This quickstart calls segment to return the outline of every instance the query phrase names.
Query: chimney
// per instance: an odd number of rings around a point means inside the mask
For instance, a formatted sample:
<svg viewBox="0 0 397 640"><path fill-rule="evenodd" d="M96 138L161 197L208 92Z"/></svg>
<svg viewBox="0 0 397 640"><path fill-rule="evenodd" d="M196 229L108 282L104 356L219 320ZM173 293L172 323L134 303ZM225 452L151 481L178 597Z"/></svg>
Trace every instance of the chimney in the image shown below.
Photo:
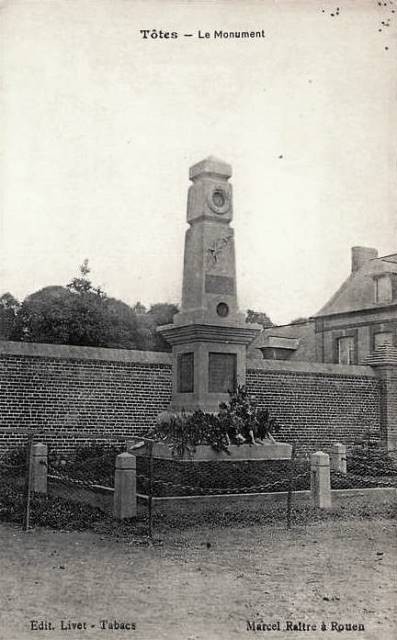
<svg viewBox="0 0 397 640"><path fill-rule="evenodd" d="M378 257L378 250L374 248L355 246L357 247L352 247L351 251L352 273L358 271L364 264L370 260Z"/></svg>

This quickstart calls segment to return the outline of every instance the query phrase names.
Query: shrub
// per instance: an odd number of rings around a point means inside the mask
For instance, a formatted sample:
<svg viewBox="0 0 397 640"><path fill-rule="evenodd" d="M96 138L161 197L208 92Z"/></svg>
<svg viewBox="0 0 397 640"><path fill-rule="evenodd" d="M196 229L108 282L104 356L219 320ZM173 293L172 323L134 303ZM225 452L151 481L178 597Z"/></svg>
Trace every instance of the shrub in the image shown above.
<svg viewBox="0 0 397 640"><path fill-rule="evenodd" d="M149 433L151 437L162 440L170 444L174 454L180 456L191 451L199 444L209 445L216 451L228 451L229 444L254 443L255 438L261 440L272 437L272 433L279 432L280 426L275 419L271 418L267 409L258 407L254 401L249 395L245 387L239 386L236 391L229 394L230 398L228 402L220 404L218 414L209 413L197 410L190 414L183 412L179 414L166 414L156 427Z"/></svg>
<svg viewBox="0 0 397 640"><path fill-rule="evenodd" d="M65 475L71 478L82 479L96 483L105 483L113 487L115 460L116 456L124 450L122 447L118 446L100 443L95 441L90 444L82 446L77 448L72 458L61 456L53 449L49 454L49 468Z"/></svg>

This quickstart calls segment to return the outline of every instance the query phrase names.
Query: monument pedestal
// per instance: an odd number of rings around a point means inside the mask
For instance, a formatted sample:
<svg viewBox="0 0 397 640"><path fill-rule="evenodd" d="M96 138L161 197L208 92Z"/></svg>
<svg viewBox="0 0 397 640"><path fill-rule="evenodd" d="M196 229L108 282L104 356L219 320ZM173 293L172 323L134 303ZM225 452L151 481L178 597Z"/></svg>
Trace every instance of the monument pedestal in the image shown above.
<svg viewBox="0 0 397 640"><path fill-rule="evenodd" d="M220 402L225 402L229 400L229 391L233 392L238 385L244 385L246 376L246 347L259 332L255 325L226 326L199 324L189 325L167 325L160 328L162 336L172 345L173 359L173 384L172 401L170 407L171 411L193 411L197 409L210 412L218 412Z"/></svg>

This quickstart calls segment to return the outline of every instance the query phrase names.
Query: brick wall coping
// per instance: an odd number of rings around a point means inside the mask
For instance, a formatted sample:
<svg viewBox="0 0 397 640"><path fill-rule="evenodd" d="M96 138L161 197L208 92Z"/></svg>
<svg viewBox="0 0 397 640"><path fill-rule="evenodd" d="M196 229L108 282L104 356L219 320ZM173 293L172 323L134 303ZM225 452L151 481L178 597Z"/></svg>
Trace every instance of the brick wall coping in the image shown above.
<svg viewBox="0 0 397 640"><path fill-rule="evenodd" d="M172 365L172 357L171 353L120 349L102 348L52 344L20 342L0 341L0 356L5 355L79 360L111 361L144 364L157 364ZM343 365L324 363L255 359L247 359L247 369L282 372L333 375L377 377L371 366Z"/></svg>
<svg viewBox="0 0 397 640"><path fill-rule="evenodd" d="M172 358L170 353L119 349L87 347L67 345L4 341L0 341L0 356L5 355L20 356L80 360L113 361L127 363L152 364L157 364L172 365Z"/></svg>
<svg viewBox="0 0 397 640"><path fill-rule="evenodd" d="M303 373L312 374L335 375L340 375L354 377L377 377L371 366L344 365L323 363L290 361L257 359L247 359L247 370L262 370L270 372Z"/></svg>

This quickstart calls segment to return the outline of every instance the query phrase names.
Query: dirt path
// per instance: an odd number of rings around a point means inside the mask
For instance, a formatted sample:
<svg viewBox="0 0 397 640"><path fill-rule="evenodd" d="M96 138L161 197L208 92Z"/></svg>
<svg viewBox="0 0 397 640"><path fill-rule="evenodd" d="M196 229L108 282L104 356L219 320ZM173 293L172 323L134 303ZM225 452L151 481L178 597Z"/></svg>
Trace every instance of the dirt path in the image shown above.
<svg viewBox="0 0 397 640"><path fill-rule="evenodd" d="M187 531L179 536L168 534L163 537L163 544L149 547L112 540L88 532L78 533L55 532L42 529L26 533L4 525L0 526L1 544L1 609L0 636L2 640L48 639L155 640L224 640L255 637L284 639L295 638L354 638L388 640L397 637L396 539L394 526L391 521L368 521L328 522L286 531L280 527L253 527ZM100 620L135 623L136 630L100 629ZM364 624L365 631L330 631L332 621L341 624ZM86 623L87 630L60 630L61 620ZM317 629L285 631L286 621L316 625ZM51 622L55 630L31 630L31 620ZM281 630L246 629L254 624L279 624ZM320 631L321 621L327 625L328 631Z"/></svg>

